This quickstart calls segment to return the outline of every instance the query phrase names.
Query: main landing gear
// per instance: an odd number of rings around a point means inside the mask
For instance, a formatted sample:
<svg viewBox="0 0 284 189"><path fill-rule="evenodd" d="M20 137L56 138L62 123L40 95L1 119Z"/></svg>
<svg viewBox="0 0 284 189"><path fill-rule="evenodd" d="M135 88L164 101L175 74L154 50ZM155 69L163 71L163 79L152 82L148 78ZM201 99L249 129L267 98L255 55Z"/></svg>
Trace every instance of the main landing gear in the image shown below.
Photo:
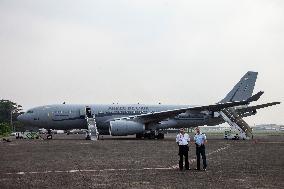
<svg viewBox="0 0 284 189"><path fill-rule="evenodd" d="M48 131L46 139L51 140L52 138L52 134L51 129L48 129Z"/></svg>
<svg viewBox="0 0 284 189"><path fill-rule="evenodd" d="M164 139L164 133L155 131L151 131L149 132L136 134L136 138L139 139L143 139L141 138L148 139Z"/></svg>

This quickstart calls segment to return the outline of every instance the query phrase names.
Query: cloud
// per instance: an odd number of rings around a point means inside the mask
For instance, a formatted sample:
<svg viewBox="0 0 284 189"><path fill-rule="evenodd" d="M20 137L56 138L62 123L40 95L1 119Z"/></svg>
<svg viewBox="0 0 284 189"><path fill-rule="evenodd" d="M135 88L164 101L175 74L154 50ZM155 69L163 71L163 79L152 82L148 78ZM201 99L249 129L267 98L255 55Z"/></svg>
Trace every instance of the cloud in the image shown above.
<svg viewBox="0 0 284 189"><path fill-rule="evenodd" d="M229 1L225 0L213 1L189 1L185 0L169 1L162 0L152 1L148 0L94 1L30 1L0 1L0 64L2 73L0 77L0 91L1 97L14 100L28 108L42 104L56 103L64 101L78 103L109 103L113 102L128 103L134 103L138 102L153 103L161 102L169 104L204 104L213 103L221 99L233 86L247 70L260 71L256 89L266 90L266 95L262 99L261 103L273 100L283 100L284 92L282 70L283 70L284 28L284 6L282 1ZM271 120L279 123L283 121L282 115L284 110L281 105L280 108L262 112L260 117L254 117L251 121L260 122Z"/></svg>

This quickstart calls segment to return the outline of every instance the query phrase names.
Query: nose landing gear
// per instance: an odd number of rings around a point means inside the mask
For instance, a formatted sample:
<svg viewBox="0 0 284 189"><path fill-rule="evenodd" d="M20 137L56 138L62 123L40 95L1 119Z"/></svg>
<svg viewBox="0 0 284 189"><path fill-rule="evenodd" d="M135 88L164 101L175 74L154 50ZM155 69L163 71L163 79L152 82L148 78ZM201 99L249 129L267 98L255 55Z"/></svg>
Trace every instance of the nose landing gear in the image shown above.
<svg viewBox="0 0 284 189"><path fill-rule="evenodd" d="M48 129L48 133L46 138L47 140L51 140L52 138L52 134L51 129Z"/></svg>
<svg viewBox="0 0 284 189"><path fill-rule="evenodd" d="M155 131L151 131L149 132L136 134L136 138L139 139L143 139L141 138L148 139L164 139L164 133Z"/></svg>

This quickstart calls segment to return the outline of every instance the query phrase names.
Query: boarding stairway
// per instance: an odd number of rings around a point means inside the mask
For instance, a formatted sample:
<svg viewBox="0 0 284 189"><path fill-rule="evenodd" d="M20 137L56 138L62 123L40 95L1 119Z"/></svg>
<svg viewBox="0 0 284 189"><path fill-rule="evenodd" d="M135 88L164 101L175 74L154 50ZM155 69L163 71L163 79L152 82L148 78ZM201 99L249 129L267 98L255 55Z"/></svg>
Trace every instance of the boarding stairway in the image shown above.
<svg viewBox="0 0 284 189"><path fill-rule="evenodd" d="M220 114L225 121L232 127L240 132L240 135L247 139L253 137L252 133L252 129L249 126L235 110L234 108L227 108L221 111L220 110Z"/></svg>
<svg viewBox="0 0 284 189"><path fill-rule="evenodd" d="M87 135L86 139L91 140L98 140L99 136L98 130L96 124L95 118L94 114L93 116L88 116L86 115L85 117L87 124L88 129L87 134Z"/></svg>

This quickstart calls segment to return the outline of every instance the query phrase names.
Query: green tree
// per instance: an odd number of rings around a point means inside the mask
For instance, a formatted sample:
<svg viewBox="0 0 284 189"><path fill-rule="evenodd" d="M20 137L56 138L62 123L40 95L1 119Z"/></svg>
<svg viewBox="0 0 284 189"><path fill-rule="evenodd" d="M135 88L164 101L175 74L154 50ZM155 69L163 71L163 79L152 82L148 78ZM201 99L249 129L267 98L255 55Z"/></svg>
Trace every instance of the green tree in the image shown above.
<svg viewBox="0 0 284 189"><path fill-rule="evenodd" d="M2 129L6 131L6 126L9 125L11 129L11 122L13 122L13 125L19 125L18 121L17 120L17 116L18 116L23 113L22 112L21 105L19 105L16 103L9 100L3 100L5 99L0 100L0 119L1 129L0 127L1 131ZM5 126L5 128L1 128ZM1 124L2 123L4 124Z"/></svg>
<svg viewBox="0 0 284 189"><path fill-rule="evenodd" d="M0 123L0 136L8 136L11 132L11 126L7 123Z"/></svg>

